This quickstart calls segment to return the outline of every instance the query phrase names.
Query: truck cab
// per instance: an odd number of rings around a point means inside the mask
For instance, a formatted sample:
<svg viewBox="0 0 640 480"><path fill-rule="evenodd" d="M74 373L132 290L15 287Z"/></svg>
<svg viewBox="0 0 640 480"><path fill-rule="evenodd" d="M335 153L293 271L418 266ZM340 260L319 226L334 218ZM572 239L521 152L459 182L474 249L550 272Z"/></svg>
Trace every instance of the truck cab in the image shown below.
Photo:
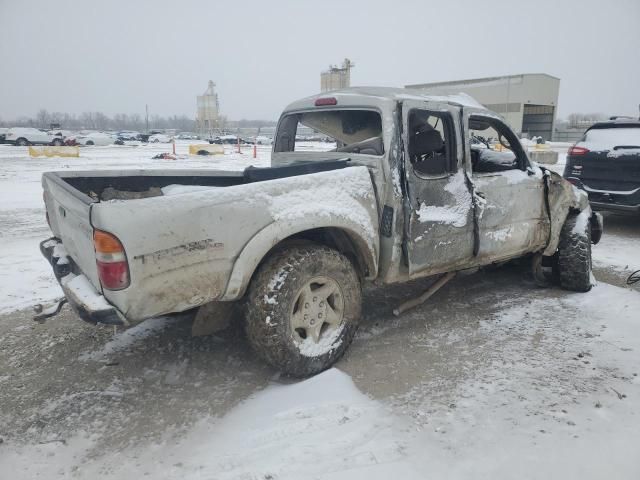
<svg viewBox="0 0 640 480"><path fill-rule="evenodd" d="M366 166L371 174L377 197L380 222L380 256L378 280L387 283L406 280L510 259L545 248L550 234L551 222L545 203L545 173L529 160L517 137L503 120L466 95L446 96L431 96L405 89L373 88L352 88L303 99L286 108L280 119L273 148L272 166L286 165L323 159L349 158L350 164ZM307 148L298 132L306 127L325 137L327 146L321 152Z"/></svg>

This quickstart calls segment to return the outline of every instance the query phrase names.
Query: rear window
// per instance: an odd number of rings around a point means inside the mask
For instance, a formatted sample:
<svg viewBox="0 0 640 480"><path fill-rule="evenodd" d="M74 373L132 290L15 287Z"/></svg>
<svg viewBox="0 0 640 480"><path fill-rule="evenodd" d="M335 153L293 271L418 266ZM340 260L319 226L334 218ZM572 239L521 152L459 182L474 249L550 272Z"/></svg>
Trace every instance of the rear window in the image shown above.
<svg viewBox="0 0 640 480"><path fill-rule="evenodd" d="M582 141L593 150L597 149L608 150L618 147L629 147L640 148L640 127L616 127L612 128L596 128L587 131Z"/></svg>
<svg viewBox="0 0 640 480"><path fill-rule="evenodd" d="M276 140L275 152L310 151L332 151L380 156L384 154L381 116L377 111L353 109L355 110L328 110L300 113L287 115L281 120Z"/></svg>

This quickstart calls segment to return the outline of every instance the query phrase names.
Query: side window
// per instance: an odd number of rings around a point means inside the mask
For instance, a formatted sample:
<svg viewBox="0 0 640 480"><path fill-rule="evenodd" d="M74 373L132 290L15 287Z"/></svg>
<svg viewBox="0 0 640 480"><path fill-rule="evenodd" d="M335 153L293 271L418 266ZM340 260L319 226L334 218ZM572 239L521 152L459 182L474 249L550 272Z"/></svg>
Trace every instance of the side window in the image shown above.
<svg viewBox="0 0 640 480"><path fill-rule="evenodd" d="M408 130L408 152L410 162L415 173L421 177L439 177L457 170L452 118L448 113L419 110L412 110L409 115Z"/></svg>
<svg viewBox="0 0 640 480"><path fill-rule="evenodd" d="M492 173L509 170L524 169L526 165L526 160L517 139L510 129L498 120L490 117L470 116L468 128L472 168L473 174Z"/></svg>

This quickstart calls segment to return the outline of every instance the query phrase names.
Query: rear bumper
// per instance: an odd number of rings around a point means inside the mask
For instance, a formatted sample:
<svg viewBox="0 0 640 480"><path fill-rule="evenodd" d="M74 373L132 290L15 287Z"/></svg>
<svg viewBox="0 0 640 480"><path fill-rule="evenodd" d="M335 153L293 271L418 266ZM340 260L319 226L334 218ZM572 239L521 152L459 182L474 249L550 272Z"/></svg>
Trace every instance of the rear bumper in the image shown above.
<svg viewBox="0 0 640 480"><path fill-rule="evenodd" d="M40 251L51 265L54 273L67 299L69 304L82 320L93 324L124 325L128 323L125 318L115 307L108 303L104 296L97 292L86 276L81 273L73 263L71 258L60 254L62 242L54 237L40 243Z"/></svg>
<svg viewBox="0 0 640 480"><path fill-rule="evenodd" d="M596 189L584 184L579 178L573 177L568 177L575 186L585 191L588 195L591 206L593 210L602 210L619 212L624 213L640 213L640 188L625 191L613 190L604 190Z"/></svg>
<svg viewBox="0 0 640 480"><path fill-rule="evenodd" d="M640 213L640 205L631 205L619 204L604 202L590 201L591 206L595 210L603 210L634 214L635 213Z"/></svg>

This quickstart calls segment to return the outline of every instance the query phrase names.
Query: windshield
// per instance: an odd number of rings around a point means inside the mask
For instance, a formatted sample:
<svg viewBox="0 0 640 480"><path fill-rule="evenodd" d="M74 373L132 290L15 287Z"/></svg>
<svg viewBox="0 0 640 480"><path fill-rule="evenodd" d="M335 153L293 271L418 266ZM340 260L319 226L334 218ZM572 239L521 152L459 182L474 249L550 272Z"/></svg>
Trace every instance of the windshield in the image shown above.
<svg viewBox="0 0 640 480"><path fill-rule="evenodd" d="M380 113L369 110L324 110L322 111L306 112L287 115L281 120L276 143L275 152L310 151L330 151L382 156L384 152L382 137L382 123Z"/></svg>

